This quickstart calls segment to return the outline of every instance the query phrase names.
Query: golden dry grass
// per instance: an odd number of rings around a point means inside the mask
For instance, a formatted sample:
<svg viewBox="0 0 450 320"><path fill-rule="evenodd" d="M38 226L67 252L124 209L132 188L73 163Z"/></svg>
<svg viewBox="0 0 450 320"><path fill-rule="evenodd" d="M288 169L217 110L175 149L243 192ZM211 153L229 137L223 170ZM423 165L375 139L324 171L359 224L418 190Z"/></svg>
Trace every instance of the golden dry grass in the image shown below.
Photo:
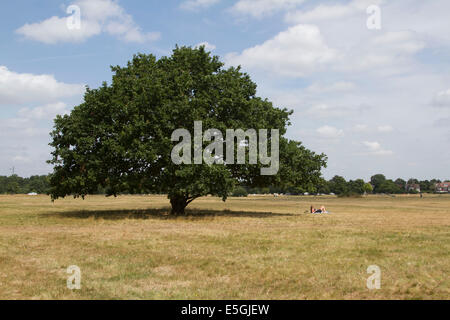
<svg viewBox="0 0 450 320"><path fill-rule="evenodd" d="M162 196L123 196L115 199L98 196L88 197L85 201L72 199L60 200L52 204L47 196L0 196L0 299L449 299L450 235L450 196L427 196L423 199L413 196L390 197L374 196L358 199L340 199L333 197L267 197L231 198L225 204L216 198L202 198L191 204L189 217L172 218L167 216L168 200ZM82 290L72 291L66 288L66 268L71 265L80 266L82 273ZM382 290L371 291L366 288L367 270L368 265L378 265L382 271ZM305 213L311 204L328 206L332 215L311 215Z"/></svg>

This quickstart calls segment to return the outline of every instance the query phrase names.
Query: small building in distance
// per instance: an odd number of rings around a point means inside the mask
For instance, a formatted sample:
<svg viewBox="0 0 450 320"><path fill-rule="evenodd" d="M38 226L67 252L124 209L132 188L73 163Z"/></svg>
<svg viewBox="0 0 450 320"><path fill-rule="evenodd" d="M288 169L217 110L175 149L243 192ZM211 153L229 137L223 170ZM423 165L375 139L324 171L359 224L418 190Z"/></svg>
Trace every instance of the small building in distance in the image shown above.
<svg viewBox="0 0 450 320"><path fill-rule="evenodd" d="M438 193L450 193L450 182L446 181L448 182L437 183L435 186L435 192Z"/></svg>
<svg viewBox="0 0 450 320"><path fill-rule="evenodd" d="M420 193L421 191L420 185L418 184L406 184L405 190L407 191L405 192L415 192Z"/></svg>

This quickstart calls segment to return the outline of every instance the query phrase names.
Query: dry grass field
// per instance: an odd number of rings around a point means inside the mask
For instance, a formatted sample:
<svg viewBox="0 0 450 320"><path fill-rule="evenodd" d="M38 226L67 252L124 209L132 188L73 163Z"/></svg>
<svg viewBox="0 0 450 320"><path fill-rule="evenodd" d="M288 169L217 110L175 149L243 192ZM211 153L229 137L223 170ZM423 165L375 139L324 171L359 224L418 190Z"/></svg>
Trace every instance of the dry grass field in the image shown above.
<svg viewBox="0 0 450 320"><path fill-rule="evenodd" d="M450 299L450 196L425 195L423 199L413 196L374 196L358 199L340 199L333 197L267 197L231 198L225 204L216 198L203 198L192 203L188 217L168 217L168 200L161 196L123 196L115 199L98 196L89 197L85 200L66 199L51 203L47 196L0 196L0 299ZM82 289L72 291L66 288L66 268L71 265L80 266L82 274ZM366 285L368 265L378 265L382 270L381 290L368 290ZM311 203L316 206L325 205L333 213L329 215L311 215L306 213Z"/></svg>

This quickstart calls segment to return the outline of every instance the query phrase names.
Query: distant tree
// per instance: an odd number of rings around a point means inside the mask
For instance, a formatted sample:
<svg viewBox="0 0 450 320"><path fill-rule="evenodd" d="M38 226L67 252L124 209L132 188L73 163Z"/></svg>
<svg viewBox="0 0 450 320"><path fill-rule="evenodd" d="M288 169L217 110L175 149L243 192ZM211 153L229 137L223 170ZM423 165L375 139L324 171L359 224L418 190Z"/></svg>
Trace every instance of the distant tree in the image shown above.
<svg viewBox="0 0 450 320"><path fill-rule="evenodd" d="M270 190L269 187L264 187L260 188L260 194L270 194Z"/></svg>
<svg viewBox="0 0 450 320"><path fill-rule="evenodd" d="M332 193L339 195L347 193L348 191L347 181L341 176L337 176L336 174L336 176L332 178L329 182L329 187Z"/></svg>
<svg viewBox="0 0 450 320"><path fill-rule="evenodd" d="M352 180L348 182L348 190L347 192L351 194L355 194L360 195L364 194L365 190L365 184L364 180L360 179L356 179L358 180L352 181Z"/></svg>
<svg viewBox="0 0 450 320"><path fill-rule="evenodd" d="M371 177L371 184L372 184L374 188L374 192L376 193L380 193L381 192L379 189L382 184L386 181L386 177L382 174L377 174Z"/></svg>
<svg viewBox="0 0 450 320"><path fill-rule="evenodd" d="M435 189L434 188L429 180L422 180L424 181L420 181L419 183L421 191L422 192L429 192L433 190L431 189Z"/></svg>
<svg viewBox="0 0 450 320"><path fill-rule="evenodd" d="M405 190L406 185L406 181L400 178L399 178L395 180L395 184L400 188L404 190Z"/></svg>
<svg viewBox="0 0 450 320"><path fill-rule="evenodd" d="M304 187L300 186L290 186L290 187L279 189L271 189L274 190L278 190L276 191L272 191L269 193L283 193L295 195L304 194L302 193L306 192Z"/></svg>
<svg viewBox="0 0 450 320"><path fill-rule="evenodd" d="M397 194L403 193L405 191L399 187L394 181L390 180L386 180L380 184L377 189L377 193Z"/></svg>
<svg viewBox="0 0 450 320"><path fill-rule="evenodd" d="M248 193L251 194L261 194L261 192L260 188L256 187L248 187L247 190Z"/></svg>
<svg viewBox="0 0 450 320"><path fill-rule="evenodd" d="M33 176L29 178L22 178L17 175L13 175L8 177L4 176L0 176L0 194L10 193L8 194L27 193L34 192L42 194L48 193L49 189L49 183L48 176Z"/></svg>
<svg viewBox="0 0 450 320"><path fill-rule="evenodd" d="M442 181L438 179L432 179L430 182L430 187L429 192L435 192L435 188L436 184L441 183ZM449 181L448 179L447 181Z"/></svg>
<svg viewBox="0 0 450 320"><path fill-rule="evenodd" d="M364 187L364 191L368 194L374 193L373 192L373 186L369 183L365 183Z"/></svg>
<svg viewBox="0 0 450 320"><path fill-rule="evenodd" d="M407 184L411 185L412 184L418 184L420 183L418 179L412 178L410 178L407 183Z"/></svg>
<svg viewBox="0 0 450 320"><path fill-rule="evenodd" d="M6 192L9 194L16 194L20 193L20 186L18 182L16 181L11 181L7 184L6 188Z"/></svg>
<svg viewBox="0 0 450 320"><path fill-rule="evenodd" d="M248 195L248 193L246 189L245 188L241 186L238 186L234 188L232 195L234 197L247 197Z"/></svg>
<svg viewBox="0 0 450 320"><path fill-rule="evenodd" d="M6 188L6 192L9 194L16 194L23 193L25 184L25 179L24 179L16 174L8 177L7 176L6 184L7 182Z"/></svg>
<svg viewBox="0 0 450 320"><path fill-rule="evenodd" d="M327 194L331 193L330 185L328 181L327 182L324 178L320 178L316 187L317 191L317 193L322 194Z"/></svg>
<svg viewBox="0 0 450 320"><path fill-rule="evenodd" d="M6 189L7 183L7 177L3 176L0 176L0 194L4 194L7 193L7 187Z"/></svg>
<svg viewBox="0 0 450 320"><path fill-rule="evenodd" d="M269 187L270 193L283 193L285 189L279 186L271 186Z"/></svg>
<svg viewBox="0 0 450 320"><path fill-rule="evenodd" d="M48 176L32 176L28 179L26 179L26 182L25 193L34 192L41 194L46 194L49 190L49 180Z"/></svg>

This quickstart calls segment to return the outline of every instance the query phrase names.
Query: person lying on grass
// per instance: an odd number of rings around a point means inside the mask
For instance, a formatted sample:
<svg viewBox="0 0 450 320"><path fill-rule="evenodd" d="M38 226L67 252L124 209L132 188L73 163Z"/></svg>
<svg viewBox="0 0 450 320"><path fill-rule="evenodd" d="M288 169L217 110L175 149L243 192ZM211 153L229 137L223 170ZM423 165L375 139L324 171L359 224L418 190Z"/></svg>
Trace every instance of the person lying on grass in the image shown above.
<svg viewBox="0 0 450 320"><path fill-rule="evenodd" d="M326 209L323 205L320 209L315 209L314 206L311 206L310 209L310 213L317 214L323 213L327 213Z"/></svg>

